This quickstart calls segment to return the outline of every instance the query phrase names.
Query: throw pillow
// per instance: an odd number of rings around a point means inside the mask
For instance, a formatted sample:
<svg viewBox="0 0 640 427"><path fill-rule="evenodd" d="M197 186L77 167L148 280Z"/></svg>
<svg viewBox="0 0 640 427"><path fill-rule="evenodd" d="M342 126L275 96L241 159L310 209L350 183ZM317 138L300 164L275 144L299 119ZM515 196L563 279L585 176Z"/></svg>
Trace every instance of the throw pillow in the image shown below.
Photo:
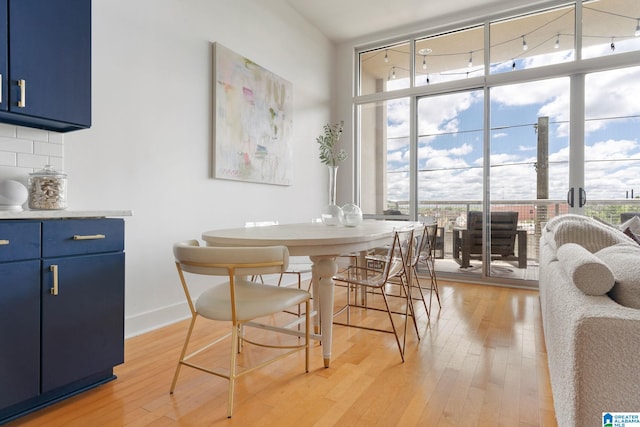
<svg viewBox="0 0 640 427"><path fill-rule="evenodd" d="M620 230L625 231L626 229L630 229L634 234L640 234L640 218L637 216L633 216L632 218L626 221L622 224L621 224L619 228Z"/></svg>
<svg viewBox="0 0 640 427"><path fill-rule="evenodd" d="M627 228L623 230L623 233L629 237L633 240L640 245L640 235L637 234L627 227Z"/></svg>
<svg viewBox="0 0 640 427"><path fill-rule="evenodd" d="M608 295L619 304L628 307L640 309L640 246L630 243L624 243L608 247L598 251L595 255L608 265L613 273L615 279L615 283Z"/></svg>
<svg viewBox="0 0 640 427"><path fill-rule="evenodd" d="M579 289L584 293L588 295L603 295L610 291L614 285L614 275L607 265L599 258L578 244L572 243L567 243L558 248L557 255L560 262L565 271Z"/></svg>

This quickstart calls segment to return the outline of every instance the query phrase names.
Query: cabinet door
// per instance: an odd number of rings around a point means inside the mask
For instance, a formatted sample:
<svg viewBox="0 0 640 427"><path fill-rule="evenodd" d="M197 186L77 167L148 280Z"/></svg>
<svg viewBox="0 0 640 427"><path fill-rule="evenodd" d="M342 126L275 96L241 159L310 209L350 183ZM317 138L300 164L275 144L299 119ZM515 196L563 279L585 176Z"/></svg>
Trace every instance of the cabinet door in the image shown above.
<svg viewBox="0 0 640 427"><path fill-rule="evenodd" d="M7 110L8 106L8 26L8 11L7 0L0 0L0 80L0 110Z"/></svg>
<svg viewBox="0 0 640 427"><path fill-rule="evenodd" d="M91 0L66 0L62 1L40 0L9 0L10 105L9 109L16 113L51 120L76 124L88 128L91 121ZM24 100L18 85L19 79L25 81ZM25 103L23 107L18 105L19 100Z"/></svg>
<svg viewBox="0 0 640 427"><path fill-rule="evenodd" d="M111 369L124 361L124 253L110 253L105 254L43 259L42 277L42 393L50 391L73 382ZM57 266L58 294L54 296L50 291L54 284L54 273L51 268L52 264Z"/></svg>
<svg viewBox="0 0 640 427"><path fill-rule="evenodd" d="M39 395L40 374L40 260L35 260L6 263L0 263L0 412L4 408Z"/></svg>

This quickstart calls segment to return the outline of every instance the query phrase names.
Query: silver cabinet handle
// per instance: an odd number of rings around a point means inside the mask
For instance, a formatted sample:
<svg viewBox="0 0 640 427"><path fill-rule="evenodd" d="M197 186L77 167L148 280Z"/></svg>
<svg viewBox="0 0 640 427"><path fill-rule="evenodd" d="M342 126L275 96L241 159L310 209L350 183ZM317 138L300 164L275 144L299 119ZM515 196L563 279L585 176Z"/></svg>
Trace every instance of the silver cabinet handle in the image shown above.
<svg viewBox="0 0 640 427"><path fill-rule="evenodd" d="M5 245L9 245L10 243L10 241L8 240L0 240L0 246Z"/></svg>
<svg viewBox="0 0 640 427"><path fill-rule="evenodd" d="M18 101L18 107L22 108L26 107L26 80L22 79L21 79L19 80L18 81L18 85L20 88L20 98Z"/></svg>
<svg viewBox="0 0 640 427"><path fill-rule="evenodd" d="M54 287L50 288L50 293L55 296L59 295L58 294L58 266L56 265L50 265L50 270L53 274L53 286Z"/></svg>
<svg viewBox="0 0 640 427"><path fill-rule="evenodd" d="M101 234L97 234L93 235L75 235L73 236L73 240L92 240L105 239L107 235Z"/></svg>

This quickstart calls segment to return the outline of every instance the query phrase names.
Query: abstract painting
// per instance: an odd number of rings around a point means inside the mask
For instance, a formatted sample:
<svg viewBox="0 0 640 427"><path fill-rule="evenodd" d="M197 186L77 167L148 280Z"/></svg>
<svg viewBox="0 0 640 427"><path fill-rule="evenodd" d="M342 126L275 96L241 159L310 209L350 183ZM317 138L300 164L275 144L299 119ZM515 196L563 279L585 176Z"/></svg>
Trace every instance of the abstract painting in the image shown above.
<svg viewBox="0 0 640 427"><path fill-rule="evenodd" d="M279 185L292 185L292 87L291 83L218 43L214 43L214 109L214 178Z"/></svg>

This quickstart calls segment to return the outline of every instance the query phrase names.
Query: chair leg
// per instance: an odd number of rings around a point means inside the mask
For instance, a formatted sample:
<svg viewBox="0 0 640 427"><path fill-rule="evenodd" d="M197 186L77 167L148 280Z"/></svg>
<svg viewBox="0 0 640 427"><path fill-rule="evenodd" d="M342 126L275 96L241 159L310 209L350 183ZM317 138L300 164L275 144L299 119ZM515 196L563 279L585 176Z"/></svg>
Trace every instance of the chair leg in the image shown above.
<svg viewBox="0 0 640 427"><path fill-rule="evenodd" d="M383 299L385 303L386 308L392 328L397 344L401 357L403 364L404 362L404 352L400 342L392 315L385 292L382 292ZM406 323L406 319L405 317L405 321Z"/></svg>
<svg viewBox="0 0 640 427"><path fill-rule="evenodd" d="M196 313L192 317L188 330L186 338L180 356L174 375L170 389L170 394L173 394L181 368L183 361L187 351L188 346L194 327L197 315Z"/></svg>
<svg viewBox="0 0 640 427"><path fill-rule="evenodd" d="M311 311L311 302L308 298L305 303L305 372L307 373L309 372L310 352L310 339L311 319L310 315Z"/></svg>
<svg viewBox="0 0 640 427"><path fill-rule="evenodd" d="M418 330L417 323L414 306L413 305L412 292L411 287L408 283L401 279L401 286L404 290L406 299L405 314L405 322L403 344L403 353L405 348L406 340L407 326L408 320L408 316L412 316L412 320L418 341L420 341L420 335ZM426 309L426 303L423 298L423 302ZM427 313L428 316L428 310Z"/></svg>
<svg viewBox="0 0 640 427"><path fill-rule="evenodd" d="M435 292L437 299L439 307L440 308L442 307L441 304L438 287L437 278L435 271L435 264L433 260L432 259L432 264L430 268L431 278L431 284L430 307L431 309L431 303L433 292Z"/></svg>
<svg viewBox="0 0 640 427"><path fill-rule="evenodd" d="M229 378L228 401L227 417L232 418L234 392L236 375L236 359L238 351L238 341L240 338L238 332L240 325L232 325L231 347L230 370Z"/></svg>
<svg viewBox="0 0 640 427"><path fill-rule="evenodd" d="M423 302L424 307L429 320L430 320L430 310L427 306L426 300L419 280L417 268L415 264L414 264L412 268L413 270L413 275L412 275L415 280L417 284L417 286L413 286L411 287L416 287L419 291L420 296Z"/></svg>

